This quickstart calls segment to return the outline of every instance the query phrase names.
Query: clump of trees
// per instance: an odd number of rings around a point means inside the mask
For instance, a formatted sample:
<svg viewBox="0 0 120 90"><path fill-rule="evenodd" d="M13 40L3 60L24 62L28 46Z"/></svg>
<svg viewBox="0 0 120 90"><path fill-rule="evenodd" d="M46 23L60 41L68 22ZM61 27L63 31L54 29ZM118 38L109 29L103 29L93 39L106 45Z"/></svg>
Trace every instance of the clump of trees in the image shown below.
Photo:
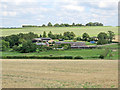
<svg viewBox="0 0 120 90"><path fill-rule="evenodd" d="M115 36L114 32L110 31L108 31L108 34L104 32L99 33L97 37L98 39L97 44L100 45L111 43L113 39L115 39L114 35Z"/></svg>
<svg viewBox="0 0 120 90"><path fill-rule="evenodd" d="M92 23L94 22L90 22L85 25L87 26L103 26L103 24L98 22L96 22Z"/></svg>
<svg viewBox="0 0 120 90"><path fill-rule="evenodd" d="M9 42L9 45L11 49L14 45L18 45L17 46L23 42L26 41L34 39L32 38L37 38L38 36L38 35L31 32L30 32L26 34L20 33L16 35L9 35L11 36L2 37L2 39L8 42Z"/></svg>
<svg viewBox="0 0 120 90"><path fill-rule="evenodd" d="M60 39L69 40L73 40L74 39L76 35L72 32L67 31L67 32L62 33L64 34L59 33L61 34L54 34L50 31L48 34L48 37L54 39ZM47 37L46 34L46 32L44 30L43 37ZM41 34L40 36L42 36Z"/></svg>

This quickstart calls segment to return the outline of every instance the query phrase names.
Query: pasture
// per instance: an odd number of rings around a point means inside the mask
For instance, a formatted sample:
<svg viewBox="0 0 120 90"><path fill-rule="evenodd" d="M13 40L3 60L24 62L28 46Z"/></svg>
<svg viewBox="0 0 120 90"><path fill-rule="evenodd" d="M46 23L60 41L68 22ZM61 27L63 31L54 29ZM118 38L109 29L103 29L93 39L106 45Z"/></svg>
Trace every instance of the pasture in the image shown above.
<svg viewBox="0 0 120 90"><path fill-rule="evenodd" d="M100 57L98 56L104 53L105 53L107 47L108 48L115 48L113 49L109 49L113 51L109 52L113 55L110 59L109 54L104 58L107 59L118 60L118 44L110 44L112 45L107 45L102 47L104 48L100 49L95 48L97 49L76 49L62 50L54 50L44 51L37 53L39 52L25 53L20 53L16 51L11 52L13 51L6 51L0 52L0 55L1 53L3 57L6 56L48 56L52 55L54 57L55 56L59 56L57 57L62 56L74 56L72 57L78 56L82 56L84 60L85 59L99 59L97 58L93 58L96 57Z"/></svg>
<svg viewBox="0 0 120 90"><path fill-rule="evenodd" d="M36 59L38 60L32 59L34 60L21 59L23 60L17 59L3 59L2 62L2 87L5 88L117 88L118 86L118 61L116 60L68 60L42 60Z"/></svg>
<svg viewBox="0 0 120 90"><path fill-rule="evenodd" d="M50 31L51 31L55 34L57 34L62 33L62 34L67 31L71 31L75 33L77 35L75 36L80 36L84 33L86 32L87 33L91 36L96 36L98 33L103 32L113 31L117 36L118 32L118 27L106 26L92 26L88 27L36 27L24 28L20 28L16 29L18 28L14 29L1 29L2 33L1 36L7 36L12 34L25 33L33 32L39 35L44 33L42 32L45 31L48 33Z"/></svg>

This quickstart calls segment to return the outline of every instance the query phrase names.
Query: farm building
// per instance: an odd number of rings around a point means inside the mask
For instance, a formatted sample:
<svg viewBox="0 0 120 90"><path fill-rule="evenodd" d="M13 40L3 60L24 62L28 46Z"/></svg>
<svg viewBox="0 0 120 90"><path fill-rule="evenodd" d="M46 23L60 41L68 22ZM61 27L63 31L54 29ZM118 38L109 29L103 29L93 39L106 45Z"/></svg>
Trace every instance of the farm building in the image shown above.
<svg viewBox="0 0 120 90"><path fill-rule="evenodd" d="M46 41L47 42L53 39L49 38L34 38L32 41L33 43Z"/></svg>
<svg viewBox="0 0 120 90"><path fill-rule="evenodd" d="M78 48L85 49L96 48L96 46L88 46L84 43L86 42L56 42L55 44L59 45L62 44L70 44L71 46L71 48Z"/></svg>
<svg viewBox="0 0 120 90"><path fill-rule="evenodd" d="M34 43L36 43L36 45L45 45L49 46L49 43L54 41L50 38L35 38L31 41Z"/></svg>
<svg viewBox="0 0 120 90"><path fill-rule="evenodd" d="M55 44L59 45L62 44L70 44L72 46L85 46L85 42L56 42Z"/></svg>

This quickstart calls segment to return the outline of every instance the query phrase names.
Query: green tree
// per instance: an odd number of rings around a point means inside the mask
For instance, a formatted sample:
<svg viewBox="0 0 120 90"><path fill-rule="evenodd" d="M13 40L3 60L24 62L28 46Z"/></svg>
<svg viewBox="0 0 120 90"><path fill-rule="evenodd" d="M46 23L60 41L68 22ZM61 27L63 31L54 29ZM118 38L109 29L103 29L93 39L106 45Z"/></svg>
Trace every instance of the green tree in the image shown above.
<svg viewBox="0 0 120 90"><path fill-rule="evenodd" d="M75 23L72 23L72 26L75 26Z"/></svg>
<svg viewBox="0 0 120 90"><path fill-rule="evenodd" d="M40 35L40 39L42 37L41 33Z"/></svg>
<svg viewBox="0 0 120 90"><path fill-rule="evenodd" d="M52 38L52 34L53 35L51 31L48 33L48 37Z"/></svg>
<svg viewBox="0 0 120 90"><path fill-rule="evenodd" d="M6 36L4 39L4 40L9 42L10 47L14 47L12 46L20 44L19 43L19 36L17 35L9 35L11 36Z"/></svg>
<svg viewBox="0 0 120 90"><path fill-rule="evenodd" d="M25 39L21 38L19 40L19 44L21 44L26 41Z"/></svg>
<svg viewBox="0 0 120 90"><path fill-rule="evenodd" d="M59 24L57 23L53 26L58 27L59 27Z"/></svg>
<svg viewBox="0 0 120 90"><path fill-rule="evenodd" d="M52 25L50 21L47 26L51 27Z"/></svg>
<svg viewBox="0 0 120 90"><path fill-rule="evenodd" d="M43 33L43 37L45 38L46 36L47 38L45 30Z"/></svg>
<svg viewBox="0 0 120 90"><path fill-rule="evenodd" d="M45 27L47 25L43 24L42 27Z"/></svg>
<svg viewBox="0 0 120 90"><path fill-rule="evenodd" d="M9 42L8 42L4 40L0 41L1 44L0 45L1 46L3 47L0 47L0 50L4 51L8 49L9 47Z"/></svg>
<svg viewBox="0 0 120 90"><path fill-rule="evenodd" d="M110 31L108 31L108 37L110 44L114 38L115 40L115 36L114 32Z"/></svg>
<svg viewBox="0 0 120 90"><path fill-rule="evenodd" d="M33 41L28 40L30 41L23 42L22 44L22 48L21 46L20 52L23 53L35 52L36 50L36 45L31 42Z"/></svg>
<svg viewBox="0 0 120 90"><path fill-rule="evenodd" d="M108 37L106 33L102 32L100 33L99 33L97 37L98 37L98 41L97 44L104 45L102 44L107 44L108 42Z"/></svg>
<svg viewBox="0 0 120 90"><path fill-rule="evenodd" d="M70 39L74 39L75 35L73 32L70 32Z"/></svg>
<svg viewBox="0 0 120 90"><path fill-rule="evenodd" d="M61 27L65 27L65 25L63 23L59 25Z"/></svg>
<svg viewBox="0 0 120 90"><path fill-rule="evenodd" d="M87 41L89 39L89 35L87 33L83 33L82 37L84 41Z"/></svg>

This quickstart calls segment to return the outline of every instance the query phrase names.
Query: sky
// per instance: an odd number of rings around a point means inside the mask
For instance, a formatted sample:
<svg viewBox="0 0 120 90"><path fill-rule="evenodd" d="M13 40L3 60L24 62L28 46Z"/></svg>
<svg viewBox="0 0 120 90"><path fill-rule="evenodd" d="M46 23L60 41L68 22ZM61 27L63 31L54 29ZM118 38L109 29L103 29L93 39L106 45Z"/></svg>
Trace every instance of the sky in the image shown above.
<svg viewBox="0 0 120 90"><path fill-rule="evenodd" d="M80 23L85 24L89 22L100 22L104 24L106 26L117 26L118 24L118 0L1 0L0 3L0 27L20 27L23 25L39 25L46 24L49 22L53 23L51 24L60 23L65 23L72 24L73 22L76 23Z"/></svg>

